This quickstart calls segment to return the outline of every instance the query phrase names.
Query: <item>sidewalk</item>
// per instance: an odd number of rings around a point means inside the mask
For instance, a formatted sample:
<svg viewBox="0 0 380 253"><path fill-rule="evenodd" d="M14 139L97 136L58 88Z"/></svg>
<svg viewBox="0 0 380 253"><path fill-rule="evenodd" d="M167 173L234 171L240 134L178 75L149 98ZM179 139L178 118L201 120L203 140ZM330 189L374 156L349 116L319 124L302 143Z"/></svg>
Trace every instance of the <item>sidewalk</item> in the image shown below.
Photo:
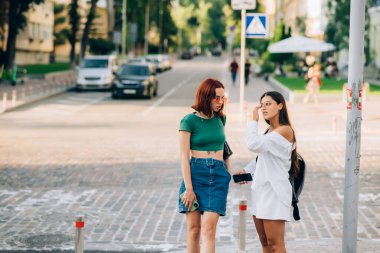
<svg viewBox="0 0 380 253"><path fill-rule="evenodd" d="M178 194L178 185L182 177L180 167L178 143L178 123L193 101L188 98L199 84L201 78L213 76L223 81L230 96L226 129L227 138L234 153L231 159L232 169L240 169L257 155L248 151L245 144L245 124L240 123L239 104L239 88L229 85L229 76L220 73L221 64L217 63L183 86L171 98L160 105L147 117L140 117L146 103L154 101L137 100L130 106L128 101L113 101L109 98L85 111L62 117L41 117L34 119L35 115L27 110L3 114L1 118L2 134L2 159L0 167L0 252L73 252L75 237L74 219L78 215L83 213L85 220L85 251L90 253L111 252L186 252L186 218L177 212ZM307 161L307 172L305 186L299 203L301 221L286 223L286 240L288 252L325 253L341 252L343 209L346 113L345 105L338 96L318 104L288 104L291 120L297 136L298 151ZM379 252L380 244L380 115L380 100L370 98L363 104L360 173L360 184L358 230L358 253ZM240 198L250 199L250 185L241 186L231 183L228 198L226 216L220 218L216 238L216 253L237 253L239 216L238 205ZM249 112L264 91L274 89L261 79L255 79L245 88ZM258 239L251 218L247 214L247 252L261 252ZM262 120L259 125L260 134L265 130L266 126ZM190 74L195 68L191 66L183 72ZM69 94L78 97L91 93ZM177 103L186 97L187 103Z"/></svg>
<svg viewBox="0 0 380 253"><path fill-rule="evenodd" d="M1 83L0 86L0 97L1 95L0 113L4 112L22 105L30 103L64 92L70 88L74 87L76 78L74 71L62 71L64 72L59 72L47 74L44 79L34 78L27 78L25 84L18 84L14 86L10 84L6 83Z"/></svg>

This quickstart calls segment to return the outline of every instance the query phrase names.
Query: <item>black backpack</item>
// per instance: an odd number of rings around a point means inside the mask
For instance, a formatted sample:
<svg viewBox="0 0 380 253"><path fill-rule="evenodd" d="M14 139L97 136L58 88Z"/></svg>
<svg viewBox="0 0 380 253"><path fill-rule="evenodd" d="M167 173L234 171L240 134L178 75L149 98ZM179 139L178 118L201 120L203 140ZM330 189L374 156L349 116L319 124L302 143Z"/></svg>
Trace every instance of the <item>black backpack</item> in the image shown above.
<svg viewBox="0 0 380 253"><path fill-rule="evenodd" d="M306 171L306 164L304 160L301 155L297 152L297 157L299 166L299 170L297 175L295 177L294 172L294 168L292 163L291 168L289 171L289 180L292 186L292 198L293 214L293 218L296 220L300 220L298 204L299 200L299 197L302 191L304 184L305 177Z"/></svg>
<svg viewBox="0 0 380 253"><path fill-rule="evenodd" d="M299 197L302 191L304 184L305 177L306 171L306 164L304 160L301 155L297 152L298 165L299 163L298 174L295 176L294 174L295 170L293 162L289 171L289 180L292 186L292 201L293 213L293 217L296 221L300 220L299 209L298 207ZM264 134L268 133L269 129L269 127L265 132ZM257 163L258 156L256 157L256 161Z"/></svg>

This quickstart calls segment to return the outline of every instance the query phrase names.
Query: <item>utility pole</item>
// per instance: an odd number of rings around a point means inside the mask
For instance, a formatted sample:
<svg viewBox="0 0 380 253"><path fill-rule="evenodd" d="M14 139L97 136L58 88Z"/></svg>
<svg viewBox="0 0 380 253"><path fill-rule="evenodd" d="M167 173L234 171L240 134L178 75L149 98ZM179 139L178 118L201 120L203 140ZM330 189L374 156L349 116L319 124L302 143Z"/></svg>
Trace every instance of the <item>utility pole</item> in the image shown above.
<svg viewBox="0 0 380 253"><path fill-rule="evenodd" d="M350 22L349 45L349 69L348 78L347 101L347 114L346 137L345 172L344 197L343 237L342 248L342 253L355 253L357 250L357 237L359 182L360 160L361 123L362 105L362 93L363 73L365 18L365 0L351 0L350 9Z"/></svg>
<svg viewBox="0 0 380 253"><path fill-rule="evenodd" d="M123 0L122 7L122 29L121 40L122 54L125 58L126 54L126 39L127 21L127 15L126 17L127 11L127 0Z"/></svg>
<svg viewBox="0 0 380 253"><path fill-rule="evenodd" d="M150 0L147 0L147 2L145 10L145 32L144 49L144 54L147 55L148 55L148 41L149 25L149 14L150 4Z"/></svg>
<svg viewBox="0 0 380 253"><path fill-rule="evenodd" d="M245 55L246 35L246 9L242 9L241 12L241 50L240 55L241 53L240 62L240 112L240 122L243 122L244 118L244 99L245 79Z"/></svg>

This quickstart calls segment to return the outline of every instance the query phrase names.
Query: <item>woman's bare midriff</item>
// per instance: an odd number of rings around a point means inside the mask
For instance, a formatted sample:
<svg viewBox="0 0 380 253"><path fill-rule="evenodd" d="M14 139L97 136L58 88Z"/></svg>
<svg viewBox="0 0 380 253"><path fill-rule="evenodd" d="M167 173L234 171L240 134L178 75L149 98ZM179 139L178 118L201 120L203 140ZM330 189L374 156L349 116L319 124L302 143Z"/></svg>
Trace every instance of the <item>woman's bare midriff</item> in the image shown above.
<svg viewBox="0 0 380 253"><path fill-rule="evenodd" d="M212 158L216 160L220 160L223 161L223 150L213 151L205 151L191 150L191 157L198 158Z"/></svg>

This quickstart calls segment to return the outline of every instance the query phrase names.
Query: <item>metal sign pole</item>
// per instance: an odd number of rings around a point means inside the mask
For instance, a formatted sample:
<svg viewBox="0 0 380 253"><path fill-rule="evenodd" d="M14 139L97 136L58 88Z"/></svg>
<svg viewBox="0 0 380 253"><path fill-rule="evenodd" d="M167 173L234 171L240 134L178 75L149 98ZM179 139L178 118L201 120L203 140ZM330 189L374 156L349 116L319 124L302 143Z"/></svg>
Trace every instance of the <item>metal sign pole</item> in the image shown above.
<svg viewBox="0 0 380 253"><path fill-rule="evenodd" d="M361 123L361 113L362 105L361 98L363 78L364 37L365 27L364 28L365 14L365 0L355 1L351 0L350 13L349 53L349 65L347 97L347 114L346 137L345 172L344 199L343 237L342 248L343 253L355 253L357 250L357 235L359 182L360 160Z"/></svg>
<svg viewBox="0 0 380 253"><path fill-rule="evenodd" d="M246 25L246 10L242 8L241 13L241 51L240 56L241 54L240 67L240 122L242 123L244 119L244 93L245 77L244 73L245 69L245 41L246 37L245 33Z"/></svg>

